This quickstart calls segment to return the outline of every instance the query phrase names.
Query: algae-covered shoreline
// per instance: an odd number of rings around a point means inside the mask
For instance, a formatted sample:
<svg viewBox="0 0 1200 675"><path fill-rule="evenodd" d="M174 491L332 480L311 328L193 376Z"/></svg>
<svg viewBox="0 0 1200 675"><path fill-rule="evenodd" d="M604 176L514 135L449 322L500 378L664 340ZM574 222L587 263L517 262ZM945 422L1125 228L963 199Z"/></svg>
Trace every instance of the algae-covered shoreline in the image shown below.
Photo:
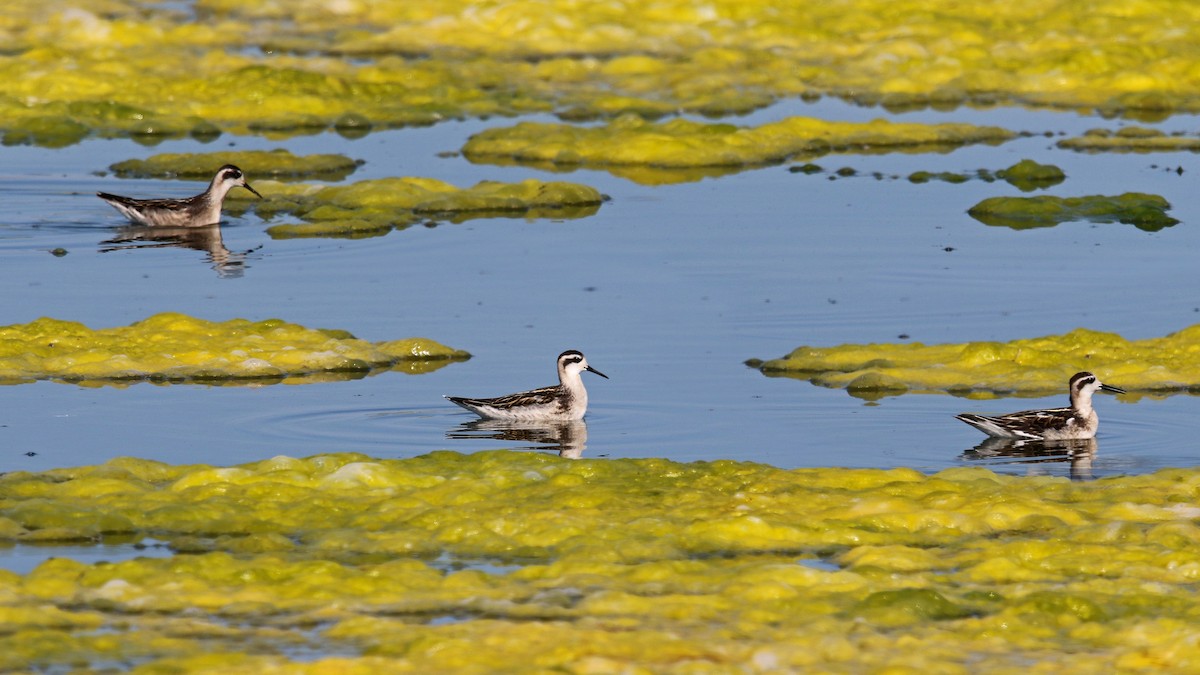
<svg viewBox="0 0 1200 675"><path fill-rule="evenodd" d="M839 5L722 0L699 7L683 0L594 4L429 2L336 3L300 1L257 7L221 0L201 0L192 8L109 0L16 4L4 10L0 31L7 48L0 55L0 134L5 144L69 145L91 136L136 138L148 143L185 136L208 142L226 132L283 137L329 129L353 139L375 130L436 123L442 120L552 112L568 120L610 119L626 113L654 119L685 113L722 118L765 107L778 100L832 96L893 109L997 104L1098 111L1106 115L1155 116L1200 110L1196 10L1163 0L1061 7L1029 0L982 6L950 2L861 0Z"/></svg>
<svg viewBox="0 0 1200 675"><path fill-rule="evenodd" d="M174 465L123 457L97 466L0 475L0 542L92 541L108 535L165 541L176 555L91 564L50 559L26 575L0 572L6 630L0 636L0 666L46 668L122 663L138 672L246 672L267 667L291 672L432 671L486 672L527 663L538 669L731 672L735 671L920 669L934 672L1025 671L1090 672L1103 668L1188 670L1198 664L1195 583L1198 576L1200 469L1180 469L1080 483L1050 477L1004 477L982 469L953 469L927 475L911 470L783 469L736 461L678 463L665 460L565 460L541 454L499 451L467 455L445 452L396 461L349 454L270 459L236 466ZM299 662L288 654L313 648L324 656Z"/></svg>

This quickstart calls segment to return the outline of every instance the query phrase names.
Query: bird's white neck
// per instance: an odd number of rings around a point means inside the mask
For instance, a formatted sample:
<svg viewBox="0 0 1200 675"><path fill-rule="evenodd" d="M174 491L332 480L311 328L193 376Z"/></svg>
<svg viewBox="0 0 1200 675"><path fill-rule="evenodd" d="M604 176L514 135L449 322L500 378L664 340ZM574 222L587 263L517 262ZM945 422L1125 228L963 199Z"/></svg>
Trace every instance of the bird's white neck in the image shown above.
<svg viewBox="0 0 1200 675"><path fill-rule="evenodd" d="M573 369L564 369L560 374L560 384L572 398L573 402L577 405L586 407L588 398L587 392L582 380L580 371Z"/></svg>
<svg viewBox="0 0 1200 675"><path fill-rule="evenodd" d="M1090 416L1093 412L1093 407L1092 400L1093 392L1088 389L1084 389L1072 398L1071 404L1073 409L1083 416Z"/></svg>

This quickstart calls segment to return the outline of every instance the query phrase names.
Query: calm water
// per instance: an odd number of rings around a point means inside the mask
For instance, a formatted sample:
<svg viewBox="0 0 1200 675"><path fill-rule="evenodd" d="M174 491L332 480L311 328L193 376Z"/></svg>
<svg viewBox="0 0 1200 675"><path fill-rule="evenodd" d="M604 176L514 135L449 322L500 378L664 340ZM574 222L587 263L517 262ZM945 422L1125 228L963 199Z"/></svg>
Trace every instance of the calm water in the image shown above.
<svg viewBox="0 0 1200 675"><path fill-rule="evenodd" d="M252 387L173 386L87 387L46 382L0 388L0 471L82 465L126 454L178 463L230 464L275 456L352 450L380 457L406 457L444 448L467 451L501 447L556 448L552 438L467 425L475 417L441 399L442 394L495 395L554 383L554 357L576 347L612 379L586 377L592 400L582 443L575 429L571 441L587 457L666 457L677 460L745 459L783 466L913 467L929 471L978 461L1007 472L1070 473L1070 462L965 457L983 436L952 417L963 410L998 412L1065 403L1065 394L1046 399L967 401L942 395L909 395L868 402L798 380L765 377L742 361L782 356L796 346L858 342L1005 340L1087 327L1139 338L1158 336L1200 321L1195 258L1200 230L1200 163L1192 153L1085 155L1054 149L1052 134L1122 126L1121 121L1009 109L910 113L900 120L981 122L1039 134L994 147L971 147L944 154L834 155L816 161L829 171L852 166L855 178L795 174L780 165L682 185L642 186L596 171L577 171L562 178L594 185L613 198L594 217L564 221L497 218L413 228L370 239L271 240L257 217L227 218L222 243L242 264L219 270L198 250L102 243L123 237L121 217L92 195L97 189L138 196L184 196L200 191L201 184L100 176L112 162L151 154L284 147L298 154L336 151L367 162L350 180L409 175L428 176L460 184L552 175L532 169L475 165L452 155L471 133L504 120L375 133L353 142L331 134L275 141L225 136L211 144L172 140L150 148L128 141L93 141L63 149L2 147L0 258L5 269L0 324L23 323L44 315L103 327L130 324L157 312L178 311L213 320L277 317L309 326L343 328L372 341L422 335L471 352L475 358L420 376L389 373L353 381ZM1049 194L1076 195L1145 191L1166 196L1181 224L1152 234L1121 224L1070 223L1026 232L985 226L964 212L986 196L1019 194L1008 183L913 184L902 178L913 171L1001 170L1025 157L1062 166L1069 178ZM1089 475L1140 472L1195 464L1194 423L1200 400L1183 395L1127 403L1108 396L1098 400L1103 426ZM888 113L827 102L781 105L741 121L754 125L796 113L865 121ZM1175 118L1154 126L1170 131L1195 129L1196 118Z"/></svg>

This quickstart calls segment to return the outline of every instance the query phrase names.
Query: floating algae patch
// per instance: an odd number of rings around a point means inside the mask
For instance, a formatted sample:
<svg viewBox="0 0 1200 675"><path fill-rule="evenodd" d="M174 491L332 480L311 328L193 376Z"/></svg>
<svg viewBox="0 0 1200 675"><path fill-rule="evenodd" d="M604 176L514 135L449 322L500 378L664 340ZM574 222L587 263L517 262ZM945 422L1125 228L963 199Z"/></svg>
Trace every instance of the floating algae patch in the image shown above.
<svg viewBox="0 0 1200 675"><path fill-rule="evenodd" d="M1060 148L1084 152L1137 152L1142 153L1176 151L1200 152L1200 137L1175 134L1169 135L1159 130L1140 127L1125 127L1114 132L1106 129L1091 129L1081 136L1060 140L1056 145Z"/></svg>
<svg viewBox="0 0 1200 675"><path fill-rule="evenodd" d="M578 460L504 451L465 455L446 451L400 461L348 454L274 458L235 466L175 465L122 457L101 465L0 475L0 542L155 538L181 553L90 565L63 558L47 560L25 575L1 571L0 669L91 669L115 662L139 664L143 672L260 672L278 667L303 672L495 672L519 663L544 671L861 671L998 672L1039 670L1085 674L1115 668L1186 671L1200 663L1200 598L1191 590L1200 576L1200 470L1182 469L1082 483L1047 477L1005 477L977 468L956 468L928 476L912 470L796 469L730 461L679 463L658 459ZM447 568L445 558L508 563Z"/></svg>
<svg viewBox="0 0 1200 675"><path fill-rule="evenodd" d="M1166 336L1141 340L1127 340L1119 335L1080 328L1064 334L1001 342L976 342L927 345L917 342L910 343L848 344L831 347L800 346L781 359L747 361L766 375L807 380L821 386L848 389L852 394L866 396L907 392L933 392L978 397L1001 395L1038 396L1063 390L1071 375L1082 370L1094 372L1103 380L1131 391L1156 392L1187 391L1200 394L1200 323Z"/></svg>
<svg viewBox="0 0 1200 675"><path fill-rule="evenodd" d="M588 186L563 182L547 182L531 179L516 183L484 181L469 188L461 188L430 178L405 177L363 181L349 185L327 186L265 182L258 187L266 198L253 204L257 214L267 220L286 213L301 218L305 223L272 225L267 231L272 238L378 236L397 228L402 229L416 222L432 220L464 221L468 219L499 216L533 218L579 218L593 215L604 200L603 194Z"/></svg>
<svg viewBox="0 0 1200 675"><path fill-rule="evenodd" d="M344 331L308 328L276 319L255 322L243 319L216 322L165 312L128 326L94 330L76 322L44 318L29 323L0 327L0 382L19 383L43 380L111 384L139 381L168 382L261 382L330 376L355 377L390 368L412 373L427 372L470 355L421 337L381 342L363 341Z"/></svg>
<svg viewBox="0 0 1200 675"><path fill-rule="evenodd" d="M1007 182L1024 191L1031 191L1037 189L1044 189L1063 182L1066 177L1062 169L1054 165L1042 164L1032 160L1024 159L1009 167L996 172L996 177Z"/></svg>
<svg viewBox="0 0 1200 675"><path fill-rule="evenodd" d="M578 127L561 124L525 122L509 127L492 128L471 136L461 151L472 162L489 162L499 159L522 162L549 163L560 166L616 167L639 166L668 169L707 167L749 167L781 162L797 156L815 156L831 152L864 153L941 150L976 143L1000 143L1015 136L1003 128L953 123L933 124L901 123L879 120L865 123L829 121L805 117L792 117L755 128L677 119L660 123L647 121L635 115L626 115L608 124L591 127Z"/></svg>
<svg viewBox="0 0 1200 675"><path fill-rule="evenodd" d="M967 173L916 171L908 176L908 181L919 184L936 180L956 184L966 182L973 179L988 182L1003 180L1023 191L1030 191L1047 188L1065 181L1065 174L1058 166L1041 164L1033 160L1025 159L1005 169L994 171L983 169Z"/></svg>
<svg viewBox="0 0 1200 675"><path fill-rule="evenodd" d="M327 154L296 156L283 148L270 151L233 151L209 153L169 153L155 155L145 159L132 159L116 163L108 167L118 176L124 178L176 178L208 181L225 164L236 165L250 177L252 185L259 177L280 180L315 178L331 181L341 181L355 171L361 162L341 155Z"/></svg>
<svg viewBox="0 0 1200 675"><path fill-rule="evenodd" d="M1117 222L1133 225L1141 230L1153 232L1178 224L1178 220L1165 213L1172 206L1162 196L1131 192L1115 196L1096 195L1079 197L1038 196L1032 197L994 197L985 199L969 209L968 214L980 222L992 226L1007 227L1019 230L1053 226L1070 221Z"/></svg>
<svg viewBox="0 0 1200 675"><path fill-rule="evenodd" d="M920 170L912 173L907 177L910 182L920 184L936 181L954 184L961 184L973 179L988 182L994 182L995 177L992 173L985 170L980 170L968 173L964 172L933 172Z"/></svg>

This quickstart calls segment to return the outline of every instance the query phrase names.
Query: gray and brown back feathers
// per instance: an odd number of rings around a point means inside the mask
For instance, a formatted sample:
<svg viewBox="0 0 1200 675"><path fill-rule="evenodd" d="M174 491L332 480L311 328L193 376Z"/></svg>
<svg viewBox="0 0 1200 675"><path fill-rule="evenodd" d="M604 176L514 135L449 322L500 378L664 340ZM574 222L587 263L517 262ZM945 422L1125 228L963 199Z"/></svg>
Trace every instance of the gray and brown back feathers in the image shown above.
<svg viewBox="0 0 1200 675"><path fill-rule="evenodd" d="M958 414L956 418L980 430L992 437L1035 440L1056 440L1089 439L1094 437L1098 428L1098 417L1092 405L1092 395L1101 390L1116 393L1126 393L1123 389L1101 383L1094 375L1088 372L1078 372L1069 380L1070 406L1062 408L1023 411L997 416L989 416L970 413Z"/></svg>
<svg viewBox="0 0 1200 675"><path fill-rule="evenodd" d="M589 371L607 379L606 375L591 367L582 353L576 350L568 350L559 355L556 363L561 384L492 398L472 398L445 396L448 400L485 418L518 421L553 421L578 420L584 417L588 403L588 396L580 376L583 371Z"/></svg>
<svg viewBox="0 0 1200 675"><path fill-rule="evenodd" d="M100 192L96 195L112 206L134 223L147 226L183 227L211 225L219 222L224 199L229 191L235 187L243 187L259 197L263 197L246 180L243 172L235 165L225 165L219 169L204 192L189 198L137 199Z"/></svg>

